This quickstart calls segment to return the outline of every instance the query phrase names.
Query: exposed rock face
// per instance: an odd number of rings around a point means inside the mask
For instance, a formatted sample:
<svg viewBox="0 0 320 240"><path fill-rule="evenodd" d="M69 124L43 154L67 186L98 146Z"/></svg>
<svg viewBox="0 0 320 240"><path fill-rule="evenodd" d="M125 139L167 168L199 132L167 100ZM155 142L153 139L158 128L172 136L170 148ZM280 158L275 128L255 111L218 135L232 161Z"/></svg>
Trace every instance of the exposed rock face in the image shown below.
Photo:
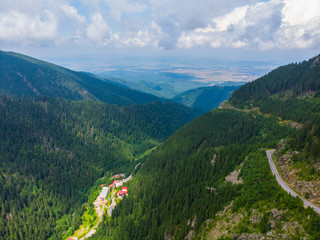
<svg viewBox="0 0 320 240"><path fill-rule="evenodd" d="M212 166L214 166L217 155L215 154L214 153L213 159L211 161Z"/></svg>
<svg viewBox="0 0 320 240"><path fill-rule="evenodd" d="M164 240L171 240L172 239L172 235L171 237L170 234L167 232L165 232L164 236Z"/></svg>
<svg viewBox="0 0 320 240"><path fill-rule="evenodd" d="M186 240L190 240L194 239L196 234L195 232L195 228L197 221L197 215L195 215L192 221L190 220L187 221L187 225L190 226L191 226L192 229L190 230L188 234L185 238Z"/></svg>
<svg viewBox="0 0 320 240"><path fill-rule="evenodd" d="M262 240L266 238L262 235L260 234L242 234L240 235L234 235L234 237L233 238L237 240Z"/></svg>
<svg viewBox="0 0 320 240"><path fill-rule="evenodd" d="M188 234L185 238L185 239L190 240L194 239L195 235L195 231L194 230L190 230Z"/></svg>
<svg viewBox="0 0 320 240"><path fill-rule="evenodd" d="M281 155L277 155L278 159L277 164L279 172L282 177L288 184L291 187L298 193L303 197L308 199L308 201L309 201L316 205L320 206L320 179L316 180L308 181L300 179L298 175L301 170L302 169L299 169L293 168L293 163L291 159L299 154L299 152L295 151L290 151L285 154ZM314 165L315 169L317 169L317 164Z"/></svg>
<svg viewBox="0 0 320 240"><path fill-rule="evenodd" d="M269 212L271 213L271 217L276 221L279 221L281 219L284 212L285 211L280 211L276 209L273 209Z"/></svg>
<svg viewBox="0 0 320 240"><path fill-rule="evenodd" d="M242 184L243 182L242 178L240 177L239 176L241 169L237 169L239 170L235 170L229 174L226 178L226 181L229 181L235 184Z"/></svg>
<svg viewBox="0 0 320 240"><path fill-rule="evenodd" d="M292 239L295 234L302 234L298 236L302 239L308 239L309 235L304 230L302 226L296 221L289 219L284 220L284 215L288 211L275 209L267 210L250 209L251 213L242 208L236 212L232 212L233 203L232 203L216 214L217 220L213 221L212 220L208 221L207 226L210 224L209 231L202 239L220 239L229 238L237 240L256 240L287 239ZM269 216L267 220L271 228L267 233L260 233L260 228L258 227L265 215ZM250 220L247 224L246 222L247 232L242 232L239 227L242 225L246 218Z"/></svg>
<svg viewBox="0 0 320 240"><path fill-rule="evenodd" d="M253 224L260 223L261 219L262 219L262 215L258 210L254 209L252 209L252 215L250 217L250 222Z"/></svg>

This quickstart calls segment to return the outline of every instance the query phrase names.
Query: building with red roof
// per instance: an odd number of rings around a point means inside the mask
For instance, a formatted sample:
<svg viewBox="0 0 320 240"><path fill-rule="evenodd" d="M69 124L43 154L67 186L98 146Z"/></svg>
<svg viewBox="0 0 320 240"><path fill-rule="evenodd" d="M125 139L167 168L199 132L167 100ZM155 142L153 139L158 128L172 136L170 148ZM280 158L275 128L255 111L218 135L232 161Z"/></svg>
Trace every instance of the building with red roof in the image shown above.
<svg viewBox="0 0 320 240"><path fill-rule="evenodd" d="M117 194L119 198L121 196L122 196L126 194L127 193L121 190L119 190Z"/></svg>

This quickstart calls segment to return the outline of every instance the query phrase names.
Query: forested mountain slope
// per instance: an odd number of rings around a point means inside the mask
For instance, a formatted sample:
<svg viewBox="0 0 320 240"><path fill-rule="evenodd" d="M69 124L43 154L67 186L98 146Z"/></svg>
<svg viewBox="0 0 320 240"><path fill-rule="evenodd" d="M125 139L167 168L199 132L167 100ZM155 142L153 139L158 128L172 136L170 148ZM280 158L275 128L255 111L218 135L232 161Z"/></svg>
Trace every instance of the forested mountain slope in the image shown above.
<svg viewBox="0 0 320 240"><path fill-rule="evenodd" d="M294 63L284 66L282 66L272 71L266 75L250 83L244 85L232 95L230 102L235 105L239 105L247 103L252 103L256 104L256 102L263 99L277 94L277 97L292 97L290 96L302 97L309 94L315 93L320 91L320 55L309 60L298 63Z"/></svg>
<svg viewBox="0 0 320 240"><path fill-rule="evenodd" d="M146 105L118 106L96 101L71 101L63 99L55 99L47 97L37 97L35 101L27 97L17 98L12 98L8 96L0 96L0 232L0 239L48 239L61 239L63 233L71 228L76 229L81 222L81 216L83 212L83 204L87 199L87 192L96 180L111 171L120 171L128 172L135 164L135 159L148 150L152 148L176 130L195 117L194 113L188 108L177 104L156 102Z"/></svg>
<svg viewBox="0 0 320 240"><path fill-rule="evenodd" d="M216 214L233 200L232 208L234 212L244 212L243 219L249 219L253 208L261 218L254 224L238 222L224 235L235 234L256 233L262 236L272 230L272 234L280 240L284 236L307 236L319 233L320 228L310 228L314 221L319 224L319 218L311 211L304 211L301 202L290 197L278 186L270 171L265 154L261 147L270 148L275 147L277 142L295 131L289 127L281 127L274 118L268 118L252 113L244 113L232 110L215 110L195 120L169 138L163 145L150 155L137 177L137 182L130 186L129 196L115 210L111 219L106 218L103 225L101 225L93 239L181 239L205 235L217 218ZM298 219L302 220L297 226L302 229L300 233L284 231L283 235L276 234L282 226ZM271 219L269 218L271 209L286 213L280 225L269 227ZM241 170L243 184L233 184L225 180L227 176L237 168Z"/></svg>
<svg viewBox="0 0 320 240"><path fill-rule="evenodd" d="M319 155L319 116L318 79L319 61L315 58L299 64L293 64L278 69L252 83L247 84L234 92L227 109L216 109L196 119L178 131L147 158L135 181L130 188L129 195L115 210L111 219L106 218L92 239L260 239L268 237L274 239L320 239L320 218L310 209L304 209L301 201L290 196L278 185L269 168L265 149L278 148L277 158L291 151L297 150L296 161L314 163ZM307 175L317 177L317 171L314 167L312 172L306 172ZM301 78L302 74L306 79Z"/></svg>
<svg viewBox="0 0 320 240"><path fill-rule="evenodd" d="M274 71L252 83L242 87L231 97L230 102L236 107L249 110L256 109L265 114L276 116L284 122L287 122L299 129L296 133L283 141L277 147L277 160L278 168L286 181L301 195L320 207L320 102L320 55L307 61L300 63L287 65L274 70Z"/></svg>
<svg viewBox="0 0 320 240"><path fill-rule="evenodd" d="M59 66L42 61L23 55L11 52L6 52L0 51L0 94L5 94L13 96L23 96L21 95L35 96L44 95L52 97L61 97L72 100L99 100L112 104L125 105L149 103L158 100L165 101L150 94L141 92L107 82L84 73L76 72Z"/></svg>
<svg viewBox="0 0 320 240"><path fill-rule="evenodd" d="M232 94L235 90L239 88L239 86L229 86L225 87L213 86L211 87L205 87L189 90L178 95L171 99L173 100L173 101L181 103L185 105L193 108L197 108L202 110L205 112L207 112L214 109L214 108L219 106L223 101L228 99Z"/></svg>

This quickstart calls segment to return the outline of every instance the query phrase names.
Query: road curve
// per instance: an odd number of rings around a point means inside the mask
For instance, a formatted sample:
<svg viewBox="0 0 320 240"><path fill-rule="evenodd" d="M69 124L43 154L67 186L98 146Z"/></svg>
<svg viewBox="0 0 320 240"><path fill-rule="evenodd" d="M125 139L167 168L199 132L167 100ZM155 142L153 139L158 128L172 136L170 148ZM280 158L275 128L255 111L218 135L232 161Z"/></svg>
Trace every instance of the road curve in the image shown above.
<svg viewBox="0 0 320 240"><path fill-rule="evenodd" d="M320 208L316 206L310 202L300 196L289 187L284 181L279 174L277 169L273 161L272 156L272 154L276 151L274 150L275 149L266 151L267 156L270 167L273 174L276 178L277 181L284 190L288 193L294 197L298 197L297 196L303 201L305 209L306 208L310 206L316 213L320 214Z"/></svg>

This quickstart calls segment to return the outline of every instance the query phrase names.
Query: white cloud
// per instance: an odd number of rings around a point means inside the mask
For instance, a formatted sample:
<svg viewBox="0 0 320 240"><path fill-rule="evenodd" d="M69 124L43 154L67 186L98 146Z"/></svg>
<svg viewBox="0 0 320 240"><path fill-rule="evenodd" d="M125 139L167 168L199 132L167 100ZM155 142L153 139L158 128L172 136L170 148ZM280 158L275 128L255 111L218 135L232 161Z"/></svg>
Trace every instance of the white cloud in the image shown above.
<svg viewBox="0 0 320 240"><path fill-rule="evenodd" d="M304 8L299 2L299 0L270 0L272 1L249 5L237 8L227 14L213 18L212 22L203 28L198 28L193 31L187 31L183 32L178 42L178 47L183 48L190 48L200 46L205 46L215 48L224 47L268 50L276 48L286 49L303 48L309 48L315 46L320 39L320 2L315 0L308 0L302 4L309 6Z"/></svg>
<svg viewBox="0 0 320 240"><path fill-rule="evenodd" d="M62 4L64 5L61 5L61 9L66 16L72 20L82 24L86 22L86 18L78 13L77 9L72 6L66 4Z"/></svg>
<svg viewBox="0 0 320 240"><path fill-rule="evenodd" d="M16 11L12 11L7 13L0 13L0 39L6 41L21 42L25 41L30 42L30 40L41 40L39 41L48 40L54 40L57 36L57 32L58 24L54 14L50 11L46 10L42 16L38 15L31 17L24 14Z"/></svg>
<svg viewBox="0 0 320 240"><path fill-rule="evenodd" d="M146 4L136 3L138 2L135 3L132 1L129 2L128 0L105 0L110 9L109 12L116 20L121 21L122 16L125 14L129 14L140 13L145 11L149 8L148 7Z"/></svg>
<svg viewBox="0 0 320 240"><path fill-rule="evenodd" d="M204 47L211 48L225 47L230 48L268 50L277 48L286 49L301 49L318 47L320 39L320 0L272 0L268 1L256 0L142 0L82 0L78 1L68 0L6 0L0 2L0 39L1 43L21 45L41 45L45 44L63 46L84 46L132 47L149 47L165 49Z"/></svg>
<svg viewBox="0 0 320 240"><path fill-rule="evenodd" d="M95 13L91 15L91 24L88 25L86 32L87 37L91 40L98 43L106 44L107 40L111 37L112 33L107 23L104 19L102 15L99 13Z"/></svg>
<svg viewBox="0 0 320 240"><path fill-rule="evenodd" d="M314 19L319 18L320 14L320 4L319 0L284 0L285 5L282 11L284 15L283 23L292 26L297 25L306 24L313 21Z"/></svg>
<svg viewBox="0 0 320 240"><path fill-rule="evenodd" d="M299 49L309 48L319 46L320 36L320 2L317 0L306 0L302 2L297 0L284 0L285 5L282 11L284 18L281 27L276 35L276 39L280 47L286 47L292 49L298 48Z"/></svg>
<svg viewBox="0 0 320 240"><path fill-rule="evenodd" d="M119 41L122 46L129 47L148 47L158 48L159 42L159 35L162 34L161 31L160 27L154 22L153 21L149 27L143 30L141 30L136 33L132 33L131 36L128 36Z"/></svg>

